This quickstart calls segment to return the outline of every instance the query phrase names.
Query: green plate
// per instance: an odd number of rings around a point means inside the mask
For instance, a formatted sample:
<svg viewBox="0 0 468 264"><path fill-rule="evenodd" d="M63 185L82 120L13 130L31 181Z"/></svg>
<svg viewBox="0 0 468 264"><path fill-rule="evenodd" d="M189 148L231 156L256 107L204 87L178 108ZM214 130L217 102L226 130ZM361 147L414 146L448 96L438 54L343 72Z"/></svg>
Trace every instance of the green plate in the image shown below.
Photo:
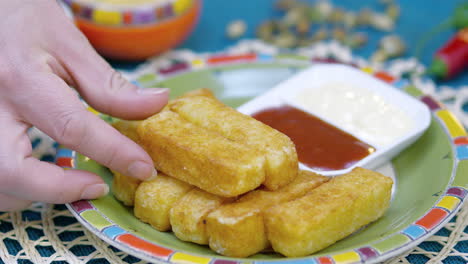
<svg viewBox="0 0 468 264"><path fill-rule="evenodd" d="M84 226L110 244L137 257L153 262L180 263L265 263L269 262L294 264L311 263L376 263L397 255L412 248L444 226L459 210L468 193L468 137L463 127L450 112L432 98L423 95L407 81L395 79L383 72L373 73L368 69L364 70L388 82L418 98L428 105L432 112L432 124L419 140L379 170L395 179L393 198L390 208L383 217L354 234L311 256L300 258L287 258L274 253L263 253L242 259L224 257L216 254L207 247L180 241L170 232L160 232L140 221L133 215L132 208L123 205L113 197L112 191L105 197L90 201L80 201L67 205L71 211ZM235 107L264 92L303 68L312 64L311 59L283 56L272 57L258 54L249 54L238 56L220 56L196 59L188 62L176 62L169 67L157 69L153 72L141 76L136 81L139 85L149 87L170 87L172 98L196 88L211 88L220 99L230 106ZM81 155L65 148L60 148L57 155L57 163L63 167L89 170L102 176L105 181L110 184L113 176L108 169Z"/></svg>

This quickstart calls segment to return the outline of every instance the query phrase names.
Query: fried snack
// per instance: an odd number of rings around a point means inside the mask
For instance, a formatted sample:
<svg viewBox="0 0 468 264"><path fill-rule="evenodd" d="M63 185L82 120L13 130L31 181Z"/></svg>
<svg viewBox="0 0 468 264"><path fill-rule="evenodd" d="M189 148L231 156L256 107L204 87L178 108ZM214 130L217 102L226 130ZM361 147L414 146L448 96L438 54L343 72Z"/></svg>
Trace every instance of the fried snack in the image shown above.
<svg viewBox="0 0 468 264"><path fill-rule="evenodd" d="M232 201L232 199L220 197L206 192L197 188L194 188L182 197L174 206L170 211L170 223L172 226L172 230L177 237L182 240L204 245L204 244L208 244L208 236L206 230L206 225L205 218L211 211L219 207L224 202Z"/></svg>
<svg viewBox="0 0 468 264"><path fill-rule="evenodd" d="M264 213L267 235L274 250L288 257L296 257L308 255L324 248L349 235L365 225L379 218L389 206L391 195L391 189L393 182L390 178L369 170L361 168L356 168L352 172L335 178L313 190L308 194L295 200L272 207Z"/></svg>
<svg viewBox="0 0 468 264"><path fill-rule="evenodd" d="M275 190L289 183L297 176L298 170L298 162L297 155L294 144L287 136L249 116L243 114L225 105L216 99L210 91L206 89L200 89L187 94L169 103L167 108L179 114L184 118L197 125L220 134L230 140L242 143L260 152L265 156L266 162L266 175L263 183L266 188L271 190Z"/></svg>
<svg viewBox="0 0 468 264"><path fill-rule="evenodd" d="M199 89L193 90L184 94L178 98L196 96L203 96L207 97L216 98L213 93L210 89L202 88L203 89Z"/></svg>
<svg viewBox="0 0 468 264"><path fill-rule="evenodd" d="M156 229L160 231L168 231L171 227L169 219L169 211L178 200L191 190L194 187L186 183L160 173L156 179L149 181L142 182L136 190L135 198L134 215L142 221L150 224Z"/></svg>
<svg viewBox="0 0 468 264"><path fill-rule="evenodd" d="M126 176L112 170L113 175L112 192L116 198L116 199L120 201L127 206L133 206L135 197L136 190L142 181L132 177Z"/></svg>
<svg viewBox="0 0 468 264"><path fill-rule="evenodd" d="M328 180L328 178L308 171L300 171L299 175L289 184L279 190L275 191L256 190L245 195L235 202L230 204L223 205L208 215L206 219L210 248L220 254L231 257L247 257L269 247L269 244L264 226L263 211L274 205L292 200L302 196Z"/></svg>
<svg viewBox="0 0 468 264"><path fill-rule="evenodd" d="M118 131L132 140L137 143L139 142L139 137L137 132L137 128L141 121L133 121L119 120L112 124L113 127L118 130Z"/></svg>
<svg viewBox="0 0 468 264"><path fill-rule="evenodd" d="M112 185L112 192L116 198L124 204L128 206L133 206L134 204L135 192L141 181L135 178L123 175L117 172L112 171L113 175L114 175ZM140 121L125 121L121 120L123 121L118 121L111 125L124 135L137 143L139 139L136 129Z"/></svg>
<svg viewBox="0 0 468 264"><path fill-rule="evenodd" d="M137 129L141 144L153 159L155 166L158 170L213 194L225 197L233 197L256 188L265 180L265 159L262 152L238 142L232 141L216 133L189 122L176 113L169 111L163 111L140 123Z"/></svg>

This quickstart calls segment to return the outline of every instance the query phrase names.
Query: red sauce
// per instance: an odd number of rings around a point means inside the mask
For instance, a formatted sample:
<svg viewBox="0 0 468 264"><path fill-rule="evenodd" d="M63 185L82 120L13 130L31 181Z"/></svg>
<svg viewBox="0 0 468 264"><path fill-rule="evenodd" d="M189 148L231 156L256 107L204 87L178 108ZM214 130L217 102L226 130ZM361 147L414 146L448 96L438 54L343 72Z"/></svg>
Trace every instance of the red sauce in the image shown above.
<svg viewBox="0 0 468 264"><path fill-rule="evenodd" d="M256 113L251 116L264 123L289 136L296 146L299 161L311 168L318 170L338 170L347 168L375 151L373 147L363 142L351 135L312 115L290 106L280 106L282 107L269 108Z"/></svg>

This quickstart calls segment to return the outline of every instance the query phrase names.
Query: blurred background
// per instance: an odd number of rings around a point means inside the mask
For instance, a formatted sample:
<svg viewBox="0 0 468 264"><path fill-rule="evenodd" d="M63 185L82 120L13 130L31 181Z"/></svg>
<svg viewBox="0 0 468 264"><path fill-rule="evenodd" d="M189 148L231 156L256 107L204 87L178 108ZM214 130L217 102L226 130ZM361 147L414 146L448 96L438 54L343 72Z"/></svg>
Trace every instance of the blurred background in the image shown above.
<svg viewBox="0 0 468 264"><path fill-rule="evenodd" d="M162 45L169 38L173 38L174 32L187 31L176 44L170 43L164 50L171 48L180 49L189 49L195 52L217 52L232 46L245 39L262 39L268 43L282 48L287 52L294 52L295 48L312 45L318 41L336 40L352 49L353 54L372 61L385 61L396 58L405 58L414 57L430 69L434 56L438 50L448 44L457 32L468 26L468 0L429 1L425 0L296 0L239 0L235 1L203 0L196 24L190 23L169 28L165 31L157 31L147 34L159 36L152 45ZM468 83L468 74L466 69L459 74L445 78L446 72L452 61L443 61L432 68L437 74L430 75L440 84L457 87ZM136 5L149 2L174 2L174 10L186 7L197 1L183 0L172 1L158 0L141 0L137 1L125 0L94 0L98 3L128 3ZM468 60L468 38L457 51L451 50L457 68L467 68ZM131 62L113 59L105 55L114 67L126 70L132 70L144 61L140 58ZM63 0L76 10L75 2L94 2L80 0ZM189 30L191 25L195 25L194 31ZM434 78L438 74L441 78Z"/></svg>
<svg viewBox="0 0 468 264"><path fill-rule="evenodd" d="M354 54L370 59L373 53L379 49L379 43L384 36L397 34L407 46L401 57L417 57L427 68L431 64L434 54L459 30L453 26L446 26L448 20L453 19L456 8L463 4L468 4L468 1L458 0L431 1L423 0L400 0L390 1L368 0L336 0L328 2L334 6L358 14L364 7L376 12L385 13L388 3L392 3L398 6L400 15L395 19L394 29L387 31L378 30L369 25L357 26L349 31L356 32L362 32L368 37L368 41L364 45L353 49ZM255 38L258 26L267 20L283 18L285 12L277 9L274 4L279 1L269 0L257 0L253 1L245 0L230 1L204 0L199 22L193 34L183 43L181 47L201 52L216 51L235 44L237 40L232 40L226 36L226 27L234 20L244 20L248 28L242 38ZM468 73L466 70L450 81L440 81L444 84L455 86L468 84ZM322 23L311 23L310 29L312 33L322 27ZM330 31L333 27L332 23L325 23ZM313 4L320 1L303 1L303 2ZM468 20L468 13L465 14Z"/></svg>

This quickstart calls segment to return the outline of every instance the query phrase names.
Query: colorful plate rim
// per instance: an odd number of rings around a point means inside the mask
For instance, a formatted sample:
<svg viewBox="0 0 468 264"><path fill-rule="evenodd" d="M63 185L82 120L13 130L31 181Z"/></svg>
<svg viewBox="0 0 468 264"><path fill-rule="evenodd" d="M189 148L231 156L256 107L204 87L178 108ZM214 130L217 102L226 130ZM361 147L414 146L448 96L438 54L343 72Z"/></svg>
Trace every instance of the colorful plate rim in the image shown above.
<svg viewBox="0 0 468 264"><path fill-rule="evenodd" d="M360 69L400 89L410 90L410 93L428 106L434 119L442 126L450 141L452 151L455 155L452 173L448 185L437 201L424 215L401 231L388 236L367 246L344 252L317 257L288 258L276 260L259 260L251 259L227 260L223 257L209 257L171 249L146 240L118 226L96 209L90 201L82 200L66 205L72 214L87 228L111 245L142 259L154 262L167 263L227 264L244 263L267 264L271 263L280 264L304 264L347 263L376 263L398 255L409 249L414 247L439 230L457 213L468 196L467 185L455 184L459 182L466 182L462 178L467 176L462 174L460 166L462 162L468 163L468 136L463 126L451 112L442 104L430 96L423 94L406 79L398 79L383 71L374 71L368 67ZM237 55L227 55L219 54L205 58L201 57L193 59L189 62L179 62L158 70L158 79L144 75L134 81L135 84L147 87L168 77L194 70L198 70L225 65L252 63L293 62L302 65L307 65L319 61L312 58L294 55L273 55L250 53ZM56 164L66 169L76 168L76 151L64 148L60 148L56 156ZM377 249L376 244L390 243L391 247ZM85 214L93 213L95 219L91 222L86 219ZM99 114L89 106L89 111ZM327 62L337 62L332 60Z"/></svg>

